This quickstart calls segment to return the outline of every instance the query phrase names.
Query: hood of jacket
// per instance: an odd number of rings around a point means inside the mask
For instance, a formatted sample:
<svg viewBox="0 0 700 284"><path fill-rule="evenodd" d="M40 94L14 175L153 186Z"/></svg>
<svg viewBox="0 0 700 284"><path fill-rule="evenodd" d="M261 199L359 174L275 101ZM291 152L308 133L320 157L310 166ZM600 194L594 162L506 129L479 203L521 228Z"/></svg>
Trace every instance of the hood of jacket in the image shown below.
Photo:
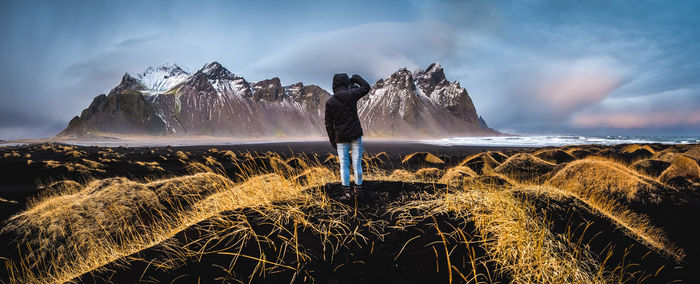
<svg viewBox="0 0 700 284"><path fill-rule="evenodd" d="M334 93L338 91L339 90L343 90L348 89L348 88L350 84L350 80L349 76L345 73L338 73L333 76L332 89Z"/></svg>

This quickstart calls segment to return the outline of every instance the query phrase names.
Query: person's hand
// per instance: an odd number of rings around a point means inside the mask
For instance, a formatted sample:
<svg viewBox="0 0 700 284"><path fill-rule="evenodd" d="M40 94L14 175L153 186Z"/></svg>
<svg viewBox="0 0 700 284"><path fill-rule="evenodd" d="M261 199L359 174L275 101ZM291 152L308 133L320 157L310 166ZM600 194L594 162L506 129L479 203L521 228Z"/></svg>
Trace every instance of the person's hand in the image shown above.
<svg viewBox="0 0 700 284"><path fill-rule="evenodd" d="M351 79L351 83L356 83L361 81L362 79L362 77L361 76L357 74L353 74Z"/></svg>

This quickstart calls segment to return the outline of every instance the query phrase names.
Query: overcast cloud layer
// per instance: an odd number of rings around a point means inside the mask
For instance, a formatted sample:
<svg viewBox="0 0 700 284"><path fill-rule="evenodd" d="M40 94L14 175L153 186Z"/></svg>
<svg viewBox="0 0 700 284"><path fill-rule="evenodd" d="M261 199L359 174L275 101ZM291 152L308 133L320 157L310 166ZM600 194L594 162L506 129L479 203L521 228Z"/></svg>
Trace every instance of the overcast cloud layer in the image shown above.
<svg viewBox="0 0 700 284"><path fill-rule="evenodd" d="M337 72L360 73L373 81L388 76L400 67L423 68L436 61L441 63L449 80L458 81L469 91L478 111L493 128L512 133L698 135L700 129L700 1L505 1L401 1L376 3L372 1L202 1L113 1L1 1L0 13L0 139L47 137L58 132L99 94L106 93L117 84L124 72L142 72L148 67L174 61L192 73L208 62L216 61L252 82L276 76L286 85L300 81L328 88L332 74Z"/></svg>

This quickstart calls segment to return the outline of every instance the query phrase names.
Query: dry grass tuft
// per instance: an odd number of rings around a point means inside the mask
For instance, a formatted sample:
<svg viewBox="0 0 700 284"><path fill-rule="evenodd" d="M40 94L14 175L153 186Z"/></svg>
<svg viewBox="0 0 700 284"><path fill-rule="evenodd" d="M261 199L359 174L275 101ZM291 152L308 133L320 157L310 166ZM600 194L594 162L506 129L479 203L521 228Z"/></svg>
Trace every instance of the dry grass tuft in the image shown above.
<svg viewBox="0 0 700 284"><path fill-rule="evenodd" d="M597 159L584 159L571 162L553 176L549 181L550 184L560 188L576 188L578 193L584 195L605 193L603 194L613 194L619 198L623 197L629 200L636 200L639 191L653 190L652 181L632 171L620 164L609 160Z"/></svg>
<svg viewBox="0 0 700 284"><path fill-rule="evenodd" d="M406 156L402 159L402 163L419 163L424 164L422 163L435 164L442 164L446 163L443 160L436 156L431 153L425 152L416 152Z"/></svg>
<svg viewBox="0 0 700 284"><path fill-rule="evenodd" d="M85 174L93 172L105 173L104 169L98 167L94 167L75 162L69 162L63 163L56 161L48 160L43 161L45 167L50 169L57 168L62 168L68 172L77 172ZM87 160L91 162L93 161Z"/></svg>
<svg viewBox="0 0 700 284"><path fill-rule="evenodd" d="M633 144L624 147L621 149L621 153L631 154L638 155L646 155L650 156L654 154L656 152L648 145L643 145L641 146L637 144Z"/></svg>
<svg viewBox="0 0 700 284"><path fill-rule="evenodd" d="M520 153L512 156L503 163L494 169L495 172L506 175L510 178L517 180L521 182L536 181L546 174L552 171L556 165L552 163L543 160L527 153Z"/></svg>
<svg viewBox="0 0 700 284"><path fill-rule="evenodd" d="M65 155L66 157L77 158L86 156L86 153L81 151L73 150L66 152Z"/></svg>
<svg viewBox="0 0 700 284"><path fill-rule="evenodd" d="M684 152L684 154L696 160L696 161L700 161L700 145L697 145L693 146Z"/></svg>
<svg viewBox="0 0 700 284"><path fill-rule="evenodd" d="M396 169L389 175L388 180L398 181L407 182L416 181L417 179L416 175L415 174L403 169Z"/></svg>
<svg viewBox="0 0 700 284"><path fill-rule="evenodd" d="M452 186L460 186L471 180L470 179L478 175L470 168L465 166L457 166L447 170L444 175L440 178L438 182Z"/></svg>
<svg viewBox="0 0 700 284"><path fill-rule="evenodd" d="M488 152L483 152L468 157L458 164L458 166L464 166L468 167L475 172L479 174L490 171L490 170L495 168L501 164Z"/></svg>
<svg viewBox="0 0 700 284"><path fill-rule="evenodd" d="M292 197L300 192L300 188L275 173L251 178L238 186L219 174L201 173L194 175L143 183L136 182L123 178L112 178L94 181L74 192L69 191L58 195L44 197L30 203L27 210L10 218L4 232L12 232L20 238L22 260L18 263L8 263L8 269L13 272L13 283L43 283L64 282L107 263L162 242L182 230L223 211L249 206L261 206Z"/></svg>
<svg viewBox="0 0 700 284"><path fill-rule="evenodd" d="M320 167L316 166L317 167L312 167L308 168L303 171L298 175L293 178L294 181L303 186L308 186L313 182L325 179L335 179L336 175L329 169L324 167Z"/></svg>
<svg viewBox="0 0 700 284"><path fill-rule="evenodd" d="M436 182L441 179L441 178L445 172L445 171L440 169L434 168L422 168L415 172L415 174L416 178L422 181L427 182Z"/></svg>
<svg viewBox="0 0 700 284"><path fill-rule="evenodd" d="M638 172L654 178L658 177L665 170L670 166L670 163L665 161L653 159L645 159L636 162L631 165L631 168Z"/></svg>
<svg viewBox="0 0 700 284"><path fill-rule="evenodd" d="M18 158L22 156L17 152L15 151L11 151L13 152L5 153L4 152L3 157L6 158Z"/></svg>
<svg viewBox="0 0 700 284"><path fill-rule="evenodd" d="M94 161L86 159L82 159L82 163L88 167L95 169L97 169L104 168L104 164Z"/></svg>
<svg viewBox="0 0 700 284"><path fill-rule="evenodd" d="M591 151L584 149L576 147L573 147L568 149L567 148L566 152L577 159L582 159L592 155L594 154Z"/></svg>
<svg viewBox="0 0 700 284"><path fill-rule="evenodd" d="M656 203L660 202L659 197L654 191L659 190L670 190L659 183L639 174L614 161L600 158L596 159L587 159L571 162L549 180L549 184L572 194L592 207L598 210L604 215L617 222L630 231L632 236L660 252L673 257L678 262L684 258L685 254L667 239L663 231L650 224L646 217L630 211L624 206L622 202L638 201Z"/></svg>
<svg viewBox="0 0 700 284"><path fill-rule="evenodd" d="M486 152L490 154L492 158L494 158L497 162L502 163L509 158L508 156L499 151L487 151L489 152Z"/></svg>
<svg viewBox="0 0 700 284"><path fill-rule="evenodd" d="M223 152L222 156L230 161L235 161L237 159L237 155L232 151L231 150L227 150Z"/></svg>
<svg viewBox="0 0 700 284"><path fill-rule="evenodd" d="M143 167L149 171L152 172L164 172L165 170L161 167L159 163L155 161L150 162L136 161L130 162L133 164Z"/></svg>
<svg viewBox="0 0 700 284"><path fill-rule="evenodd" d="M183 160L187 160L189 159L189 155L182 151L177 151L175 154L175 156L179 159Z"/></svg>
<svg viewBox="0 0 700 284"><path fill-rule="evenodd" d="M468 251L475 252L471 246L481 245L489 256L489 260L479 259L471 254L466 261L471 261L474 271L463 273L453 267L455 277L461 282L493 282L490 273L507 274L510 278L511 283L604 283L606 279L599 273L600 265L588 251L565 239L553 235L549 230L544 220L540 218L531 204L514 196L512 192L484 187L474 187L467 191L462 190L446 193L439 193L425 196L420 199L393 207L388 211L400 218L399 224L410 224L442 214L448 214L458 222L473 222L476 227L476 239L469 238L470 232L464 231L458 227L439 227L435 223L436 231L442 238L442 243L438 243L438 247L442 246L447 251L454 249L453 241L466 246ZM499 271L476 274L476 270L486 262L495 262Z"/></svg>
<svg viewBox="0 0 700 284"><path fill-rule="evenodd" d="M679 178L694 181L700 180L700 167L696 161L688 157L681 155L676 155L676 156L667 169L663 171L659 177L659 180L665 183L674 183L674 180Z"/></svg>
<svg viewBox="0 0 700 284"><path fill-rule="evenodd" d="M570 162L576 159L575 157L568 153L562 150L558 149L544 149L534 153L534 156L546 161L557 164Z"/></svg>

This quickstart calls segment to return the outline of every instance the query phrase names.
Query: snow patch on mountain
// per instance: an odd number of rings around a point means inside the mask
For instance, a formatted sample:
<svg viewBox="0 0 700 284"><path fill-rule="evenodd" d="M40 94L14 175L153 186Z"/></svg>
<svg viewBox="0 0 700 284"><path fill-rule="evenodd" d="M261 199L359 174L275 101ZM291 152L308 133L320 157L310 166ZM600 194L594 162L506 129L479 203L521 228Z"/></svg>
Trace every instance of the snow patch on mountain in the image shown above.
<svg viewBox="0 0 700 284"><path fill-rule="evenodd" d="M189 78L189 74L177 65L173 63L169 63L158 67L149 67L144 73L134 74L128 74L137 80L146 89L141 92L150 95L156 95L165 93L184 82Z"/></svg>

